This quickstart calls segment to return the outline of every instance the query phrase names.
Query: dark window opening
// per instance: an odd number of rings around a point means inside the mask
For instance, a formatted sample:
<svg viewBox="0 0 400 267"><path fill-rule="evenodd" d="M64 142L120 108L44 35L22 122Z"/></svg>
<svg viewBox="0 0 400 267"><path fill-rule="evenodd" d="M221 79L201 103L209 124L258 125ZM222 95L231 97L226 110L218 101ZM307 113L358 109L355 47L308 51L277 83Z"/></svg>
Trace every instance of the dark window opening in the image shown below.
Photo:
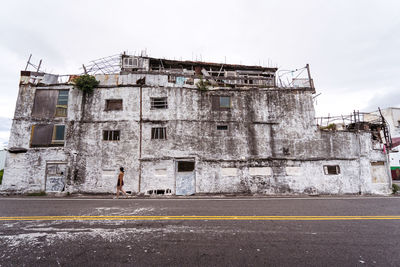
<svg viewBox="0 0 400 267"><path fill-rule="evenodd" d="M118 110L122 110L123 108L123 103L122 99L110 99L106 100L106 111Z"/></svg>
<svg viewBox="0 0 400 267"><path fill-rule="evenodd" d="M167 97L152 97L151 100L151 109L167 109L168 107Z"/></svg>
<svg viewBox="0 0 400 267"><path fill-rule="evenodd" d="M178 172L189 172L193 171L195 166L195 162L191 161L178 161Z"/></svg>
<svg viewBox="0 0 400 267"><path fill-rule="evenodd" d="M335 175L340 174L340 169L339 165L325 165L324 167L324 171L325 175Z"/></svg>
<svg viewBox="0 0 400 267"><path fill-rule="evenodd" d="M166 127L154 127L156 128L152 128L151 133L151 139L165 139L167 138L166 133Z"/></svg>
<svg viewBox="0 0 400 267"><path fill-rule="evenodd" d="M119 141L120 139L120 131L118 130L104 130L103 133L103 140L106 141Z"/></svg>
<svg viewBox="0 0 400 267"><path fill-rule="evenodd" d="M228 126L226 125L217 125L217 130L228 130Z"/></svg>

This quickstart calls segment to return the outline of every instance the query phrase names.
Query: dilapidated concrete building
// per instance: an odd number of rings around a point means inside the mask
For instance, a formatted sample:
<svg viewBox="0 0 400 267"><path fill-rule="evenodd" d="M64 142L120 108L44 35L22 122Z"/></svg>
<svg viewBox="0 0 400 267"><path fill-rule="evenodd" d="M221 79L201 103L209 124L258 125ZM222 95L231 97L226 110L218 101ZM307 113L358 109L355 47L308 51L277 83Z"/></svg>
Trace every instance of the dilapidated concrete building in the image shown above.
<svg viewBox="0 0 400 267"><path fill-rule="evenodd" d="M342 130L322 129L316 124L313 103L314 87L308 66L303 69L305 77L295 76L285 83L281 78L284 73L275 68L189 61L170 60L122 54L119 58L119 72L96 71L95 77L100 83L90 96L74 88L72 76L60 76L37 72L22 71L19 92L7 155L2 191L15 192L45 191L50 192L114 192L119 166L125 167L125 189L134 193L187 195L201 193L315 194L388 194L391 184L386 155L382 151L382 145L368 129L346 129Z"/></svg>

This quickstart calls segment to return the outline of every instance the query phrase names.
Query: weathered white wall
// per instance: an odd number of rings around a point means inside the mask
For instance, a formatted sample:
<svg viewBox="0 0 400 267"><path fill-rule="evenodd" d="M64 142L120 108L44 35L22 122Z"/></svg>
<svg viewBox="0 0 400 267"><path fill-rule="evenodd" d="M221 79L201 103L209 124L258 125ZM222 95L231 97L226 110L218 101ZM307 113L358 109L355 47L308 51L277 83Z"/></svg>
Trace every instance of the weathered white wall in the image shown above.
<svg viewBox="0 0 400 267"><path fill-rule="evenodd" d="M115 192L119 166L125 168L125 190L145 193L151 190L170 190L175 194L175 165L177 159L187 158L195 159L195 184L197 193L247 193L276 194L317 193L324 194L382 194L389 193L390 182L382 168L378 172L381 177L373 182L371 174L371 161L386 161L385 157L380 150L373 150L369 133L337 132L321 132L314 124L314 111L311 91L270 88L243 88L239 89L217 88L205 92L188 85L182 88L168 82L168 75L139 74L95 76L102 82L90 97L83 98L82 93L68 85L37 86L21 85L9 146L28 148L28 153L14 154L8 153L2 190L23 192L44 190L45 162L54 160L66 162L69 169L66 190L72 192ZM62 148L29 148L31 126L39 122L30 119L34 96L36 90L70 89L67 118L49 118L47 122L66 123L66 145ZM211 98L215 95L231 96L232 108L228 111L212 111ZM168 97L168 109L150 110L150 97ZM123 111L105 111L106 99L123 99ZM167 140L151 140L151 127L167 127ZM103 130L121 130L120 141L102 141ZM341 174L336 175L324 175L323 165L340 165ZM140 88L136 80L146 77L146 84ZM217 125L228 125L228 131L217 130ZM142 120L140 116L140 91L142 91ZM140 161L140 137L142 141Z"/></svg>

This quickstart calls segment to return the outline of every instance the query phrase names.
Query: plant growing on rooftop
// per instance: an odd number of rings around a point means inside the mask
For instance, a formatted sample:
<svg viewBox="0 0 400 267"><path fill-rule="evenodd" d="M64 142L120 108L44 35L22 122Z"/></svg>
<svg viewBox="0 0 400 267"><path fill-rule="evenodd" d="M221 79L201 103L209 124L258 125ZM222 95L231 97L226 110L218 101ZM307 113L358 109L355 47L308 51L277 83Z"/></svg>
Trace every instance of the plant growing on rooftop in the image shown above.
<svg viewBox="0 0 400 267"><path fill-rule="evenodd" d="M211 85L209 81L205 80L204 81L201 77L200 80L196 83L196 87L201 91L205 91L209 90L209 86Z"/></svg>
<svg viewBox="0 0 400 267"><path fill-rule="evenodd" d="M74 87L84 92L85 93L90 94L93 92L94 88L98 86L99 85L99 81L96 80L94 76L86 74L84 74L73 79Z"/></svg>

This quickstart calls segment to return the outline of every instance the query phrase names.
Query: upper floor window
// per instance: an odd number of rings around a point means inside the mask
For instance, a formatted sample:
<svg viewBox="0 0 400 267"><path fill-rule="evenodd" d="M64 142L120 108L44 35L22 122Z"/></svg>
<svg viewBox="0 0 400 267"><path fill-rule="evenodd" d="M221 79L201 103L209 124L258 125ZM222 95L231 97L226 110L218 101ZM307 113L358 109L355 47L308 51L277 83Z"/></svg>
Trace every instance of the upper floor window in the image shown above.
<svg viewBox="0 0 400 267"><path fill-rule="evenodd" d="M120 139L120 131L118 130L104 130L103 133L103 140L108 141L119 141Z"/></svg>
<svg viewBox="0 0 400 267"><path fill-rule="evenodd" d="M168 104L167 97L151 97L151 109L166 109L168 108Z"/></svg>
<svg viewBox="0 0 400 267"><path fill-rule="evenodd" d="M69 92L68 90L59 90L58 98L57 101L55 117L66 117L67 115L68 100Z"/></svg>
<svg viewBox="0 0 400 267"><path fill-rule="evenodd" d="M46 124L44 125L33 125L32 127L31 138L31 147L38 147L59 146L63 146L65 141L65 125L60 125Z"/></svg>
<svg viewBox="0 0 400 267"><path fill-rule="evenodd" d="M151 139L167 139L166 131L166 127L153 127L151 131Z"/></svg>
<svg viewBox="0 0 400 267"><path fill-rule="evenodd" d="M67 116L68 98L69 91L67 90L40 89L36 90L33 108L32 111L32 117L42 118L65 117Z"/></svg>
<svg viewBox="0 0 400 267"><path fill-rule="evenodd" d="M137 68L139 66L139 62L138 58L132 57L125 57L123 60L123 67L126 68Z"/></svg>
<svg viewBox="0 0 400 267"><path fill-rule="evenodd" d="M105 109L106 111L119 110L123 110L123 103L122 99L107 99L106 101L106 105Z"/></svg>
<svg viewBox="0 0 400 267"><path fill-rule="evenodd" d="M212 96L212 109L215 110L229 110L231 107L231 97L229 96Z"/></svg>

